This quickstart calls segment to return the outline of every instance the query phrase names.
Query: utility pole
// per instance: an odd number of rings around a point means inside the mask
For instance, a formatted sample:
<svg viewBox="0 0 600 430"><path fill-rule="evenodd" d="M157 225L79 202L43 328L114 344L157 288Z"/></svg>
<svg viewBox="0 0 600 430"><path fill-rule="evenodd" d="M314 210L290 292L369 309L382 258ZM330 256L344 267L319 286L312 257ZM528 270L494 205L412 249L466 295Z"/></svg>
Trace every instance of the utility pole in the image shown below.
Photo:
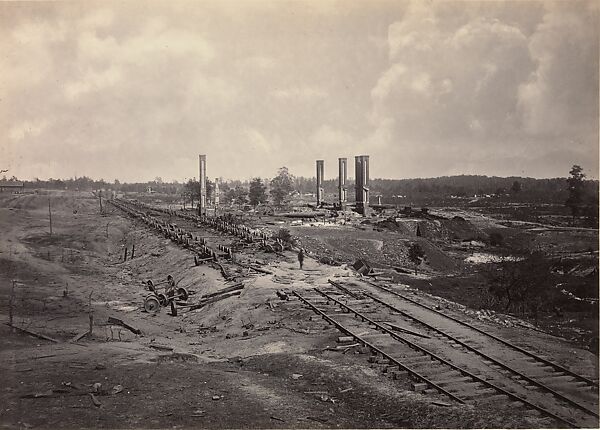
<svg viewBox="0 0 600 430"><path fill-rule="evenodd" d="M100 190L99 193L99 197L100 211L101 215L103 213L102 204L102 190Z"/></svg>
<svg viewBox="0 0 600 430"><path fill-rule="evenodd" d="M51 201L49 197L48 202L49 217L50 231L50 235L52 235L52 224L51 207Z"/></svg>

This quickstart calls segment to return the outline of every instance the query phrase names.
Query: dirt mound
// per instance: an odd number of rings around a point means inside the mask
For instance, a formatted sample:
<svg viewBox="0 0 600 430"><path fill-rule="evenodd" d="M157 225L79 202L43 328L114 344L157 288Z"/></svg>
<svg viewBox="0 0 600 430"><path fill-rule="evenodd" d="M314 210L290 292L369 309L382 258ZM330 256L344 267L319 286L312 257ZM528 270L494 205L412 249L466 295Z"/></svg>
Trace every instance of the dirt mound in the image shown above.
<svg viewBox="0 0 600 430"><path fill-rule="evenodd" d="M456 216L449 220L441 220L441 222L444 227L449 233L451 239L460 240L484 240L488 237L484 232L475 226L474 224L459 216Z"/></svg>
<svg viewBox="0 0 600 430"><path fill-rule="evenodd" d="M382 221L381 221L376 224L377 227L389 230L407 235L411 235L411 236L415 234L415 232L408 228L404 223L400 223L395 220L395 218L388 218Z"/></svg>
<svg viewBox="0 0 600 430"><path fill-rule="evenodd" d="M418 242L424 252L426 259L426 263L434 270L442 272L449 272L457 270L460 266L460 262L449 256L444 252L429 241L421 238Z"/></svg>

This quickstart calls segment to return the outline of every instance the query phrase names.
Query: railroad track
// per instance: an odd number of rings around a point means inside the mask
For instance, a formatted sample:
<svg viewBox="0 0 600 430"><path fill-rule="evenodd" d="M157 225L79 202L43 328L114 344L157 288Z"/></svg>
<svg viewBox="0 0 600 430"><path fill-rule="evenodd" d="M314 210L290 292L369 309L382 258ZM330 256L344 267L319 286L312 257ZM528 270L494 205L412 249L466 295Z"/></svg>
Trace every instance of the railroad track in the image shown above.
<svg viewBox="0 0 600 430"><path fill-rule="evenodd" d="M413 304L434 314L441 316L442 318L472 330L484 336L494 340L505 346L526 356L543 365L551 367L557 371L561 372L587 384L592 387L599 387L598 381L576 373L539 355L479 328L474 325L447 314L417 301L388 287L372 282L366 280L366 283L378 289L394 296L406 302Z"/></svg>
<svg viewBox="0 0 600 430"><path fill-rule="evenodd" d="M452 330L439 314L433 313L442 323L438 325L418 314L415 309L424 309L410 302L403 306L397 302L400 298L384 300L371 293L330 281L333 289L317 288L308 295L295 292L295 296L325 320L370 349L385 370L405 372L414 379L426 385L428 394L440 394L460 403L466 403L503 405L539 413L554 420L553 425L565 425L571 427L598 427L598 395L591 390L597 387L589 378L557 370L559 365L550 366L548 359L535 360L528 354L522 353L518 347L512 349L505 345L503 340L494 336L488 339L506 349L492 354L493 346L470 341L471 336L486 337L479 328L465 330L465 326L454 323L463 329L461 333Z"/></svg>
<svg viewBox="0 0 600 430"><path fill-rule="evenodd" d="M185 230L194 234L198 234L204 238L205 245L210 243L214 247L221 247L230 248L234 246L234 238L237 243L243 242L247 245L257 244L261 245L265 245L269 242L276 242L271 233L251 228L243 224L226 221L219 217L199 216L182 211L173 210L150 205L136 201L126 201L128 206L137 208L137 210L162 221L168 224L173 223L173 217L177 218L177 224L185 224ZM207 236L206 233L208 229L214 231L218 235L211 235L210 240L206 240Z"/></svg>
<svg viewBox="0 0 600 430"><path fill-rule="evenodd" d="M221 263L231 263L259 273L270 274L271 272L251 264L245 264L234 258L234 251L238 251L240 246L248 246L256 248L256 244L265 244L269 238L257 231L241 225L226 222L222 220L189 215L166 209L153 207L139 202L119 200L112 200L112 204L134 218L140 220L177 244L195 254L194 258L196 264L208 262L216 263L225 277L229 280L231 276ZM180 227L171 222L172 216L179 216L188 228ZM211 240L206 240L206 228L211 228L220 234L216 236L211 236Z"/></svg>

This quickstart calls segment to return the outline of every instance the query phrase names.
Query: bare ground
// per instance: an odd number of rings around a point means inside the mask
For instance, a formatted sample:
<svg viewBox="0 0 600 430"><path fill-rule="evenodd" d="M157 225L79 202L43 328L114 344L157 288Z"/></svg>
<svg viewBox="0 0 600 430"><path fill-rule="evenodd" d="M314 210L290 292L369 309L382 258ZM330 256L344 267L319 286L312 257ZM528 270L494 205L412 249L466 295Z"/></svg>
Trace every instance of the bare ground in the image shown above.
<svg viewBox="0 0 600 430"><path fill-rule="evenodd" d="M6 428L157 428L174 427L231 428L439 428L529 427L548 426L548 421L535 416L519 416L496 410L475 410L470 406L433 403L435 398L410 391L410 380L391 380L367 363L365 354L328 351L340 334L305 309L278 301L274 291L292 285L299 290L324 285L329 277L354 275L347 269L323 265L309 258L304 271L298 270L294 254L278 257L260 253L251 256L266 263L274 275L246 277L243 295L219 302L202 310L172 316L165 310L154 316L141 311L145 280L162 280L169 274L198 295L227 286L218 271L206 266L193 267L192 255L116 212L100 216L96 201L84 193L56 193L52 195L53 235L48 234L47 196L25 196L5 198L0 204L0 229L4 232L0 244L0 320L7 321L13 279L17 282L13 302L14 324L59 340L55 342L34 338L0 324L0 368L4 383L0 391L0 425ZM549 345L548 337L528 332L527 343L570 365L588 367L590 354L561 341ZM108 316L119 318L144 332L142 337L108 323ZM74 344L67 341L89 328L90 300L94 324L93 334ZM136 258L122 263L123 249L136 243ZM505 334L520 337L519 333L499 326ZM375 253L383 249L375 242L368 242Z"/></svg>

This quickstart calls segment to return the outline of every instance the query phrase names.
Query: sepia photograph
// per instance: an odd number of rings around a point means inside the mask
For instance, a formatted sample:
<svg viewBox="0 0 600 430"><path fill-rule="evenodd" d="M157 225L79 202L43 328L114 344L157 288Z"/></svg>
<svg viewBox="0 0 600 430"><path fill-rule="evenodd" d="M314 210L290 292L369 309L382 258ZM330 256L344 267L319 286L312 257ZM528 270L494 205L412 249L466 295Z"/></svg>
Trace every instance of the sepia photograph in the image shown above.
<svg viewBox="0 0 600 430"><path fill-rule="evenodd" d="M599 428L599 112L600 0L195 0L0 1L0 429L356 429Z"/></svg>

